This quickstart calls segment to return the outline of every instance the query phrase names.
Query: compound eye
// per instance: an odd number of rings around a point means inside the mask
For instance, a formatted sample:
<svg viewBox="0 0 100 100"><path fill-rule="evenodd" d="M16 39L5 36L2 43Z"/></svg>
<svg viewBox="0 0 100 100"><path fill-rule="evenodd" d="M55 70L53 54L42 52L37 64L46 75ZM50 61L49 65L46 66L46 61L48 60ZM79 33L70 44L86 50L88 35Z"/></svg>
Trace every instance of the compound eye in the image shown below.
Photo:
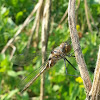
<svg viewBox="0 0 100 100"><path fill-rule="evenodd" d="M51 53L52 55L54 52L54 50L52 50Z"/></svg>
<svg viewBox="0 0 100 100"><path fill-rule="evenodd" d="M50 60L51 60L51 58L47 59Z"/></svg>

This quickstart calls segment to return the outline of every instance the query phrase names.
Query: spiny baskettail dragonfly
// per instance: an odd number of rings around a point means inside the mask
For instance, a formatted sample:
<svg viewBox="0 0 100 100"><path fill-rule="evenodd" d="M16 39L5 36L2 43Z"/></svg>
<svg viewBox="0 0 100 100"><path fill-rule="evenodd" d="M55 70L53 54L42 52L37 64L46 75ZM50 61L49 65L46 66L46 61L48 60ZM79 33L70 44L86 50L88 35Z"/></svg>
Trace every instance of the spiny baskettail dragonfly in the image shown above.
<svg viewBox="0 0 100 100"><path fill-rule="evenodd" d="M68 55L68 54L71 50L72 46L71 48L70 42L69 44L67 40L66 42L61 43L60 46L59 46L53 50L51 52L48 59L46 60L44 64L41 64L43 65L34 71L30 73L23 79L22 80L23 85L22 83L23 90L22 88L21 91L21 92L25 91L28 87L30 87L35 80L44 72L48 69L54 66L60 59L64 59L64 61L66 70L66 74L67 72L66 62L65 61L66 61L76 70L77 70L69 61L66 57L67 56L72 56L73 57L75 56L69 55L71 54ZM38 71L38 72L36 75L35 72Z"/></svg>

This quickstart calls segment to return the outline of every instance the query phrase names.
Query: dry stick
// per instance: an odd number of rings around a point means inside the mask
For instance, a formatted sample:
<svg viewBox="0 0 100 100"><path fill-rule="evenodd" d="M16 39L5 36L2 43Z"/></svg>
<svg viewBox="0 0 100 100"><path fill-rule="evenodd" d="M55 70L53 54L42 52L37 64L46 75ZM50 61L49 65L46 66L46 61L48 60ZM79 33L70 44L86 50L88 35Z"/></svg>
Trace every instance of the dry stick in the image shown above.
<svg viewBox="0 0 100 100"><path fill-rule="evenodd" d="M58 26L64 21L68 13L68 9L67 8L64 14L59 23Z"/></svg>
<svg viewBox="0 0 100 100"><path fill-rule="evenodd" d="M97 95L97 100L99 100L100 98L100 69L99 67L99 71L98 84L98 89L97 87L98 91L97 89L97 94L96 97ZM100 59L99 62L100 64Z"/></svg>
<svg viewBox="0 0 100 100"><path fill-rule="evenodd" d="M98 34L99 32L99 30L95 23L94 18L92 16L92 14L91 14L89 9L87 5L88 12L90 16L91 21L93 22L94 26L97 31Z"/></svg>
<svg viewBox="0 0 100 100"><path fill-rule="evenodd" d="M39 20L37 20L36 33L36 48L39 41L39 29L40 21L43 15L43 4L44 6L43 0L39 0L40 4L40 6L37 12L37 19Z"/></svg>
<svg viewBox="0 0 100 100"><path fill-rule="evenodd" d="M80 4L80 0L78 0L78 4L76 10L76 23L77 23L78 11Z"/></svg>
<svg viewBox="0 0 100 100"><path fill-rule="evenodd" d="M65 23L69 22L68 21L68 16L65 20Z"/></svg>
<svg viewBox="0 0 100 100"><path fill-rule="evenodd" d="M68 7L65 12L58 25L59 26L65 19L65 24L68 20L68 18L66 18L66 17L68 13ZM77 11L80 5L80 0L78 0L78 5L76 9Z"/></svg>
<svg viewBox="0 0 100 100"><path fill-rule="evenodd" d="M99 50L98 55L97 62L94 74L94 78L92 87L90 92L89 95L91 99L89 100L100 100L100 98L99 99L97 99L99 95L99 98L100 96L100 47L99 45Z"/></svg>
<svg viewBox="0 0 100 100"><path fill-rule="evenodd" d="M75 55L76 59L80 72L81 76L83 80L84 85L87 93L88 94L90 90L92 85L91 82L87 68L86 64L84 60L83 56L79 42L79 38L77 33L75 19L75 1L77 0L69 0L68 13L68 20L69 24L70 34L73 46L73 47L75 51Z"/></svg>
<svg viewBox="0 0 100 100"><path fill-rule="evenodd" d="M78 0L78 4L76 10L76 12L79 8L80 4L80 0Z"/></svg>
<svg viewBox="0 0 100 100"><path fill-rule="evenodd" d="M28 51L29 49L30 48L33 37L33 35L34 35L37 23L37 20L35 19L34 23L31 30L31 34L28 41L27 46ZM37 17L36 16L36 18L37 18Z"/></svg>
<svg viewBox="0 0 100 100"><path fill-rule="evenodd" d="M40 14L39 16L40 12L38 10L37 14L38 12L38 19L36 29L36 38L35 36L36 44L36 49L39 41L39 31L40 19Z"/></svg>
<svg viewBox="0 0 100 100"><path fill-rule="evenodd" d="M85 13L87 22L88 27L91 33L93 32L92 29L89 19L88 14L88 10L87 6L88 8L87 1L88 0L84 0L85 9Z"/></svg>
<svg viewBox="0 0 100 100"><path fill-rule="evenodd" d="M30 19L36 11L38 9L39 5L40 4L37 4L31 13L24 22L22 26L20 28L15 34L13 38L10 39L1 52L1 53L5 53L6 50L15 39L20 33L28 23L29 23Z"/></svg>
<svg viewBox="0 0 100 100"><path fill-rule="evenodd" d="M42 62L43 64L46 58L46 54L47 44L49 31L50 27L49 29L50 23L50 14L51 4L51 0L46 0L46 1L43 14L42 28L41 42L42 40ZM41 81L40 94L40 100L44 100L44 74L42 74L41 77Z"/></svg>
<svg viewBox="0 0 100 100"><path fill-rule="evenodd" d="M16 48L14 45L10 44L10 45L12 48L13 49L10 56L10 60L11 60L15 52Z"/></svg>
<svg viewBox="0 0 100 100"><path fill-rule="evenodd" d="M42 24L42 31L41 35L42 49L42 63L44 63L46 58L46 50L47 46L46 48L47 44L46 46L46 40L47 36L46 38L47 34L45 31L45 19L44 15L45 13L43 11L43 17L42 21L43 19ZM43 100L44 98L44 79L45 81L44 77L45 79L44 74L42 74L41 77L40 91L40 100ZM45 8L44 9L45 11Z"/></svg>
<svg viewBox="0 0 100 100"><path fill-rule="evenodd" d="M66 23L68 20L68 18L65 17L67 16L68 12L68 7L65 12L58 25L58 26L65 20ZM80 5L80 0L78 0L78 5L76 9L77 11ZM66 20L64 19L66 18Z"/></svg>
<svg viewBox="0 0 100 100"><path fill-rule="evenodd" d="M36 16L34 23L34 24L31 30L31 34L28 41L27 48L28 50L30 47L32 42L33 36L35 32L36 27L37 29L38 20L39 22L40 12L43 4L43 0L39 0L38 5L39 3L39 5Z"/></svg>

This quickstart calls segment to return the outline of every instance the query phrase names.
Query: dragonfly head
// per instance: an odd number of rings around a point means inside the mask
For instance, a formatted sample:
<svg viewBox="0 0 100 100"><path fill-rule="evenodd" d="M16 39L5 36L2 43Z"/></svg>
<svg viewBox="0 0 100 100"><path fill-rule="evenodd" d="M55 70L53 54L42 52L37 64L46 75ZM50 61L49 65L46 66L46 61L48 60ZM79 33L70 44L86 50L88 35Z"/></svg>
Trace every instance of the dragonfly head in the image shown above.
<svg viewBox="0 0 100 100"><path fill-rule="evenodd" d="M71 46L69 43L65 42L61 44L60 47L61 49L62 47L62 51L67 54L68 53L70 52L72 47Z"/></svg>
<svg viewBox="0 0 100 100"><path fill-rule="evenodd" d="M69 53L70 52L72 47L71 46L70 44L66 45L65 46L65 53Z"/></svg>

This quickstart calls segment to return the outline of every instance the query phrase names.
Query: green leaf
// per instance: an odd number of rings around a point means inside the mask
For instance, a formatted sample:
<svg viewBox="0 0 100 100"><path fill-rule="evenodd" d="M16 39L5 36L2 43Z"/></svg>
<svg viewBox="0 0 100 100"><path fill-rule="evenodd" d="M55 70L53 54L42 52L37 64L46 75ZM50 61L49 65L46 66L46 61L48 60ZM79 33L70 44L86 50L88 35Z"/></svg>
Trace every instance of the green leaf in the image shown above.
<svg viewBox="0 0 100 100"><path fill-rule="evenodd" d="M15 94L18 92L18 89L15 89L11 91L10 92L7 97L7 99L9 99Z"/></svg>
<svg viewBox="0 0 100 100"><path fill-rule="evenodd" d="M17 13L16 18L16 23L17 23L21 20L23 16L23 12L21 11Z"/></svg>
<svg viewBox="0 0 100 100"><path fill-rule="evenodd" d="M60 88L59 85L54 85L53 88L54 91L60 90L58 89Z"/></svg>
<svg viewBox="0 0 100 100"><path fill-rule="evenodd" d="M27 72L25 71L19 71L18 70L17 75L23 75Z"/></svg>
<svg viewBox="0 0 100 100"><path fill-rule="evenodd" d="M15 71L11 70L9 70L8 73L9 76L16 77L17 75L17 73Z"/></svg>

